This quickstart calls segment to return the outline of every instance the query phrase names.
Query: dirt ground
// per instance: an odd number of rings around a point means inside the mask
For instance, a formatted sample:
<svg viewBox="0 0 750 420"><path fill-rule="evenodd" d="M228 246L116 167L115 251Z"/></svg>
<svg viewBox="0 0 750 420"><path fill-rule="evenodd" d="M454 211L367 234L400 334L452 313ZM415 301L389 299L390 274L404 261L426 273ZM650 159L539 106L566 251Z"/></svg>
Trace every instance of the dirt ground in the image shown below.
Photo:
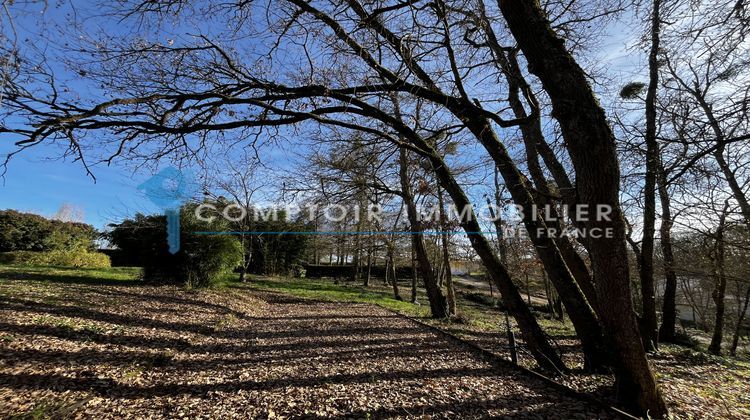
<svg viewBox="0 0 750 420"><path fill-rule="evenodd" d="M595 406L566 396L544 384L505 365L484 358L461 345L375 305L308 301L267 292L186 292L176 288L127 285L67 284L16 279L0 281L0 417L22 415L33 418L123 418L196 418L241 417L245 418L330 417L367 418L472 418L495 417L540 418L607 418L607 414Z"/></svg>

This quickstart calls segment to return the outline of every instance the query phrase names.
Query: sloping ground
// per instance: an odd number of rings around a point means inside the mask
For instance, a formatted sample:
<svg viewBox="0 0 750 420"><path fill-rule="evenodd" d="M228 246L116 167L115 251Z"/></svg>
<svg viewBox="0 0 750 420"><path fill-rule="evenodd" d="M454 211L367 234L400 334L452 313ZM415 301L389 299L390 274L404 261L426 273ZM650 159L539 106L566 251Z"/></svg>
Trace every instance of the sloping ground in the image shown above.
<svg viewBox="0 0 750 420"><path fill-rule="evenodd" d="M306 301L271 293L225 292L188 293L175 288L109 284L56 283L17 279L0 281L0 417L24 413L35 416L112 418L131 417L243 417L247 418L306 417L444 417L463 418L501 416L528 418L605 418L607 414L586 403L567 397L537 380L477 356L464 347L410 321L373 305Z"/></svg>
<svg viewBox="0 0 750 420"><path fill-rule="evenodd" d="M715 419L719 418L742 419L750 418L750 363L744 360L725 357L718 357L673 344L661 344L659 352L649 356L672 417L682 419ZM590 374L577 371L572 374L553 377L556 381L584 393L594 396L600 401L609 402L613 407L617 405L614 394L614 379L612 375ZM505 333L483 331L463 324L454 324L442 325L439 321L428 322L501 357L509 358L508 339ZM552 330L551 334L569 367L581 363L580 345L575 337ZM520 358L522 364L533 369L532 360L528 356ZM522 347L520 356L527 356Z"/></svg>

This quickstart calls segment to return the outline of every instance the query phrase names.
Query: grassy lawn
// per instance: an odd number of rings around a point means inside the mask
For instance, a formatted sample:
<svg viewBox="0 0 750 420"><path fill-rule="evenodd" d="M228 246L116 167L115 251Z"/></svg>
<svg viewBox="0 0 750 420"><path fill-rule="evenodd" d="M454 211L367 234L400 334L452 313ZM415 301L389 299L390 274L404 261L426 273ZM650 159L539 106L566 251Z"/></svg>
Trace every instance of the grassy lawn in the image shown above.
<svg viewBox="0 0 750 420"><path fill-rule="evenodd" d="M431 320L429 306L424 291L419 288L417 298L419 304L414 304L408 301L411 292L410 285L405 283L399 283L400 294L407 301L399 301L394 298L391 286L384 285L381 279L374 279L368 287L349 281L341 281L337 283L330 279L267 277L259 277L253 276L247 284L236 283L233 275L221 282L219 287L240 288L247 288L284 293L302 298L341 302L355 302L376 304L405 315L418 318L424 318L457 335L465 335L467 328L474 331L497 332L505 332L504 313L496 307L497 299L482 295L474 291L457 289L457 311L459 316L451 320ZM554 335L567 335L575 333L570 323L547 319L542 316L539 322Z"/></svg>
<svg viewBox="0 0 750 420"><path fill-rule="evenodd" d="M135 281L139 279L141 269L133 267L91 268L54 267L42 266L24 266L0 265L0 279L7 280L29 280L60 283L105 284L122 285L126 285L130 283L137 284Z"/></svg>
<svg viewBox="0 0 750 420"><path fill-rule="evenodd" d="M372 286L367 288L350 282L336 284L331 280L266 277L253 277L248 284L236 283L229 279L225 280L223 287L229 287L244 288L248 287L261 290L280 292L303 298L339 302L353 302L377 304L405 315L416 317L429 317L429 305L416 305L409 302L396 300L390 290L383 287ZM410 290L403 285L402 295L408 298ZM422 302L426 301L425 296L420 296Z"/></svg>

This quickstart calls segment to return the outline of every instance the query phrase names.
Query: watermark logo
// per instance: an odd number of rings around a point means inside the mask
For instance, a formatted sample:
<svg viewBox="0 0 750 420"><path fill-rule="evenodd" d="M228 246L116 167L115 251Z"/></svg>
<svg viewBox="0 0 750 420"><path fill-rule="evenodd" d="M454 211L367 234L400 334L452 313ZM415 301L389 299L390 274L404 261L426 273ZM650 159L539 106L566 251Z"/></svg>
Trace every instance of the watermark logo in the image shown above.
<svg viewBox="0 0 750 420"><path fill-rule="evenodd" d="M612 227L602 226L578 227L589 222L611 222L613 210L610 206L580 204L573 206L532 205L527 208L517 205L475 207L469 204L460 208L451 204L443 216L442 209L436 205L417 206L417 220L428 225L442 225L446 220L450 226L462 226L467 222L474 221L486 224L491 223L502 230L503 236L509 238L527 238L529 233L541 237L612 238L614 233ZM374 203L366 206L334 204L324 205L310 204L303 207L294 204L278 207L243 206L237 203L226 203L204 202L194 208L195 219L211 223L219 217L231 222L243 222L251 225L257 222L296 221L334 226L342 222L356 224L363 220L369 223L383 224L385 218L393 219L408 211L404 208L387 210L382 206ZM285 234L315 235L412 234L436 235L451 234L486 235L501 233L497 231L469 231L465 230L447 231L434 231L424 230L416 232L408 231L324 231L314 230L293 232L285 231L276 232L268 231L193 232L202 235L238 235L251 234L262 235Z"/></svg>
<svg viewBox="0 0 750 420"><path fill-rule="evenodd" d="M178 252L180 248L180 209L181 205L192 197L196 190L196 185L191 175L185 171L181 171L173 167L169 167L164 169L137 187L141 191L155 204L163 209L167 220L167 241L170 253L174 254Z"/></svg>

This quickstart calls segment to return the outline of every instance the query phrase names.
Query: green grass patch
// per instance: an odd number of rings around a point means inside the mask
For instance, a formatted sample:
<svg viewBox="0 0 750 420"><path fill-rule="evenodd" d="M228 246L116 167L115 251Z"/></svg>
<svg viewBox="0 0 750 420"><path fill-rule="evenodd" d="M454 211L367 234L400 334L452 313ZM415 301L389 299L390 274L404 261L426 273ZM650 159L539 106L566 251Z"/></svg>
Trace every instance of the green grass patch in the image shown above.
<svg viewBox="0 0 750 420"><path fill-rule="evenodd" d="M429 317L429 307L425 305L416 305L409 302L396 300L391 293L349 283L342 283L336 284L329 280L286 278L267 278L254 278L248 283L249 287L260 290L281 292L297 297L336 302L355 302L377 304L403 314L416 317ZM224 283L232 287L248 287L240 283ZM404 289L401 294L406 296L409 290Z"/></svg>
<svg viewBox="0 0 750 420"><path fill-rule="evenodd" d="M373 281L368 288L357 283L344 281L336 283L330 279L291 278L275 277L254 277L246 284L236 282L236 276L229 276L217 283L219 288L248 288L282 293L302 298L336 302L354 302L376 304L407 316L418 318L430 318L430 309L424 291L420 289L418 297L420 305L394 299L390 286L385 286L380 279ZM458 332L469 326L473 330L492 332L505 331L503 311L497 305L498 299L487 296L479 303L477 297L478 293L457 293L457 307L458 317L448 320L434 320L446 324L441 327ZM563 323L540 316L539 320L548 331L552 331L552 335L573 335L574 331L569 321ZM410 294L410 285L400 284L402 298L408 298ZM511 323L516 324L512 318Z"/></svg>
<svg viewBox="0 0 750 420"><path fill-rule="evenodd" d="M44 266L28 266L0 265L0 280L26 280L46 282L65 283L92 284L112 284L127 285L129 282L133 283L140 278L141 272L141 268L129 267L87 268L79 268Z"/></svg>

